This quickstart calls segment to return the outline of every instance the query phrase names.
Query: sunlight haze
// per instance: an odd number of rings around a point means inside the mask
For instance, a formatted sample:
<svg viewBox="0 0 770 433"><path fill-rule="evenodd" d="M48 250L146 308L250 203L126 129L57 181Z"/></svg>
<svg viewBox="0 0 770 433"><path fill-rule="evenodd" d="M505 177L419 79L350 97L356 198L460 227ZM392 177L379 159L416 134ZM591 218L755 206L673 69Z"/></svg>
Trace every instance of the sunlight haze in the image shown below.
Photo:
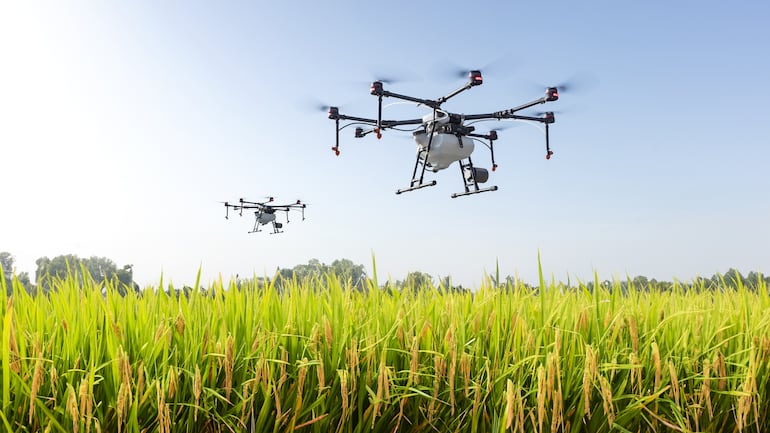
<svg viewBox="0 0 770 433"><path fill-rule="evenodd" d="M769 7L767 2L443 2L387 2L106 2L0 1L0 177L2 209L0 249L15 255L17 272L35 273L37 257L67 254L107 257L119 265L134 264L134 279L144 287L161 279L191 285L200 267L203 280L272 274L315 258L327 264L343 257L364 265L371 277L374 255L379 279L403 279L409 271L420 271L474 288L499 265L499 273L537 282L539 253L546 279L609 279L640 275L661 280L687 280L733 269L770 272L770 181L768 159L770 68L767 52ZM458 113L484 113L507 109L541 97L546 86L573 79L580 85L555 102L533 108L557 112L550 134L553 159L546 161L542 129L507 121L494 148L499 167L488 180L500 190L453 199L449 196L463 187L456 165L430 176L438 185L396 196L410 181L416 147L408 132L386 131L381 137L354 138L352 128L342 130L340 156L333 155L334 123L316 105L338 105L343 113L376 118L376 98L368 93L371 80L390 75L401 79L385 87L396 93L436 99L464 85L465 79L451 76L450 68L482 69L484 83L448 101L443 108ZM222 201L257 200L269 195L281 202L307 201L306 220L293 213L282 234L250 233L253 218L226 218ZM424 106L389 105L385 118L416 118L428 113ZM478 166L490 168L489 152L479 145L472 157ZM504 122L486 122L479 130L497 128Z"/></svg>

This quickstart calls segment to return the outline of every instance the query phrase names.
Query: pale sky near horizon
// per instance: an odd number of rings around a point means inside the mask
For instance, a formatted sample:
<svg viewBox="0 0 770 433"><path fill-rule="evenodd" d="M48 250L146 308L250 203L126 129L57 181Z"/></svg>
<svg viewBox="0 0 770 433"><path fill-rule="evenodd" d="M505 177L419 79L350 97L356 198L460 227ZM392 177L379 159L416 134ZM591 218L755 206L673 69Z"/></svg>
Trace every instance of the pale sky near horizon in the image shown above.
<svg viewBox="0 0 770 433"><path fill-rule="evenodd" d="M371 275L374 254L379 279L400 279L415 269L474 288L499 263L500 273L536 282L538 252L548 279L608 279L642 275L652 278L686 280L729 270L770 272L770 177L768 173L770 122L769 3L760 1L536 2L384 2L140 1L114 3L0 0L0 204L0 250L15 255L17 271L34 275L36 258L63 254L108 257L118 265L133 264L136 282L155 285L161 276L177 285L192 283L200 266L204 280L271 273L315 258L326 263L345 257L365 266ZM582 86L535 110L557 110L550 138L555 157L546 162L542 130L522 124L501 131L494 151L499 168L489 180L499 191L451 199L463 186L456 166L429 176L439 185L397 196L393 193L409 183L416 148L408 133L387 131L383 138L354 139L351 127L342 131L340 157L333 155L334 125L314 104L340 105L346 114L376 117L376 102L368 87L375 77L402 77L387 90L434 100L465 83L448 72L452 66L483 69L485 83L446 102L444 109L465 114L503 110L540 97L545 87L573 78ZM221 202L270 196L279 201L309 202L305 222L295 213L282 235L250 234L251 218L225 218ZM386 117L422 117L426 109L401 104L387 108ZM488 169L489 153L477 147L473 161Z"/></svg>

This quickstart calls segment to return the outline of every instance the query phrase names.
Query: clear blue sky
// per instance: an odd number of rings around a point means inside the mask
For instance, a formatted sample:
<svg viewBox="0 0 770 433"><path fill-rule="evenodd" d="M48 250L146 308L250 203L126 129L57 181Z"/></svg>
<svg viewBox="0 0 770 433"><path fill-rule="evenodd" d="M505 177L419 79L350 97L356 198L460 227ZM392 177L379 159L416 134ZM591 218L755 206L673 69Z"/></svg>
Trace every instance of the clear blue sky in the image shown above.
<svg viewBox="0 0 770 433"><path fill-rule="evenodd" d="M769 168L770 6L764 1L533 2L394 1L388 2L190 2L0 2L0 103L1 195L0 250L14 253L18 270L34 274L36 258L64 254L108 257L120 265L133 263L137 282L155 285L162 274L179 285L192 283L200 266L205 279L271 273L316 258L326 263L345 257L370 268L374 253L380 278L400 279L414 269L473 287L499 263L501 273L536 282L538 251L547 276L565 280L635 276L687 280L729 270L770 272L770 183ZM410 180L416 145L401 133L355 140L350 129L343 132L341 156L333 156L334 125L313 103L340 104L348 113L375 117L377 100L367 93L371 79L393 75L407 79L386 89L425 98L439 98L465 82L448 76L449 65L484 69L485 83L447 102L443 108L460 113L489 112L513 107L541 96L545 86L578 77L583 86L549 106L559 112L551 134L554 158L546 162L542 131L524 124L501 132L495 151L499 167L490 180L500 191L455 199L449 195L463 187L456 167L436 174L437 186L398 196L393 193ZM309 202L306 222L294 215L282 235L249 234L250 218L224 220L222 201L265 196ZM425 114L421 108L398 106L389 111L415 117ZM489 166L488 154L478 148L473 160Z"/></svg>

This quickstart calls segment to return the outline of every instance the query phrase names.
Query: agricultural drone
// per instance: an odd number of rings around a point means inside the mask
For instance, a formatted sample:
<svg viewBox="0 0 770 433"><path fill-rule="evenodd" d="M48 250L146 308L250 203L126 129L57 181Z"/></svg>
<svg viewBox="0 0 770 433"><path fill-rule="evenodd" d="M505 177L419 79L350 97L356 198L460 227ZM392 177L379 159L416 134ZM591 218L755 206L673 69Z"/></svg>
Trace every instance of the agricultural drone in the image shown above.
<svg viewBox="0 0 770 433"><path fill-rule="evenodd" d="M260 226L272 223L273 230L270 234L284 233L281 229L284 225L276 220L276 212L286 212L286 223L289 223L289 212L293 210L297 210L301 211L303 222L305 218L304 212L307 205L299 200L290 204L273 204L275 197L268 197L266 201L260 202L245 201L242 197L236 204L225 202L226 214L225 218L229 220L229 210L232 209L238 212L239 216L242 216L244 210L254 210L255 220L254 227L249 233L261 232Z"/></svg>
<svg viewBox="0 0 770 433"><path fill-rule="evenodd" d="M555 122L554 113L550 111L530 116L517 113L533 106L558 100L559 96L559 87L548 87L543 97L510 109L482 114L459 114L441 110L441 105L451 98L473 87L481 85L483 80L480 70L473 70L468 73L469 80L466 84L445 96L435 100L425 99L394 93L384 89L382 81L374 81L370 88L370 94L378 98L378 113L376 119L372 119L341 114L337 106L328 107L328 118L336 122L336 142L332 150L339 156L339 140L340 130L355 124L355 138L361 138L373 132L379 140L386 129L403 130L398 128L407 125L417 125L415 129L411 130L417 146L417 154L409 187L397 190L396 194L436 185L436 180L425 181L424 177L427 169L435 173L448 167L454 162L458 162L464 183L464 192L451 194L453 198L478 193L497 190L497 186L482 188L478 185L486 182L490 176L488 170L474 166L471 156L474 150L476 140L490 149L491 159L491 170L495 171L497 167L494 157L494 143L498 138L497 131L493 129L484 134L476 133L475 127L470 124L481 121L510 119L543 123L545 128L546 159L550 159L553 154L550 148L549 137L549 125ZM389 97L411 102L428 108L433 111L421 118L401 120L384 120L382 117L384 97ZM341 121L348 123L341 126Z"/></svg>

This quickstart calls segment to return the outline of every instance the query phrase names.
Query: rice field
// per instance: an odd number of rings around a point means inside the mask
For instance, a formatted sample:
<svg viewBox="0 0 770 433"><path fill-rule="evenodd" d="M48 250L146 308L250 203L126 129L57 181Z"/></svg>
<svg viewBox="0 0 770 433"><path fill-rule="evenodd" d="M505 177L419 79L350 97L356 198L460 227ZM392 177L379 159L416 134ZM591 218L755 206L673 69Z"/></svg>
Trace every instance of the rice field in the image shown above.
<svg viewBox="0 0 770 433"><path fill-rule="evenodd" d="M16 281L11 296L2 295L2 430L19 432L471 432L763 432L770 428L768 361L770 354L770 298L764 285L749 287L728 284L716 291L676 286L672 291L601 288L592 293L582 283L575 288L541 280L537 291L516 283L495 288L490 278L474 293L444 291L440 286L391 291L379 290L375 276L366 292L351 290L350 283L329 275L309 281L285 281L279 292L274 282L259 286L220 281L180 297L169 284L121 297L115 285L99 286L88 278L58 280L49 295L29 296Z"/></svg>

